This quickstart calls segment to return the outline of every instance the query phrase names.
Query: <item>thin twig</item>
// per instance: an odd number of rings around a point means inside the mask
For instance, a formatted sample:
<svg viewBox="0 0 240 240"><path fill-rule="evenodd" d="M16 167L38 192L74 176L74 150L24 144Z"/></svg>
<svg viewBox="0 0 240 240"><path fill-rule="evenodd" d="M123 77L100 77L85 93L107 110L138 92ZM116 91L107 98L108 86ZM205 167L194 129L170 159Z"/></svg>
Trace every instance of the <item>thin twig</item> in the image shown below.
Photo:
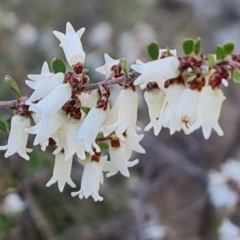
<svg viewBox="0 0 240 240"><path fill-rule="evenodd" d="M98 86L102 86L106 85L109 86L117 84L122 83L128 80L128 77L124 75L123 76L109 80L107 79L101 82L93 84L91 84L87 86L83 86L80 90L80 92L85 92L97 89L100 87ZM25 102L28 97L29 96L24 96L17 100L4 101L0 101L0 108L17 108L15 107L19 105L18 104L24 101ZM133 81L139 76L139 74L134 72L130 74Z"/></svg>

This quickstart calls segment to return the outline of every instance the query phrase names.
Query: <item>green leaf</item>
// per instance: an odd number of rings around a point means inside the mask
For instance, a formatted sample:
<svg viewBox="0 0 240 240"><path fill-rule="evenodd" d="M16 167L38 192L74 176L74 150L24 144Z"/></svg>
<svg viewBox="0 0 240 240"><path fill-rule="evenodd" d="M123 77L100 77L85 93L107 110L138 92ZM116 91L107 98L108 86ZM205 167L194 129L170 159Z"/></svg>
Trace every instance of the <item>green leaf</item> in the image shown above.
<svg viewBox="0 0 240 240"><path fill-rule="evenodd" d="M16 82L11 76L7 75L5 77L5 82L6 82L8 87L14 92L15 92L15 93L19 99L21 96L21 94L17 83Z"/></svg>
<svg viewBox="0 0 240 240"><path fill-rule="evenodd" d="M98 143L99 146L101 150L108 150L109 149L109 145L107 143L101 142L103 143Z"/></svg>
<svg viewBox="0 0 240 240"><path fill-rule="evenodd" d="M63 60L59 58L53 58L51 62L51 68L53 73L57 73L61 72L64 73L66 72L66 68L65 64Z"/></svg>
<svg viewBox="0 0 240 240"><path fill-rule="evenodd" d="M236 69L234 69L233 71L233 75L232 79L233 77L233 82L238 83L239 85L240 81L240 74L238 70Z"/></svg>
<svg viewBox="0 0 240 240"><path fill-rule="evenodd" d="M220 60L224 59L225 55L223 47L224 46L218 45L217 44L216 51L217 60Z"/></svg>
<svg viewBox="0 0 240 240"><path fill-rule="evenodd" d="M207 55L208 63L209 67L212 68L214 67L215 63L214 55L213 54L209 54Z"/></svg>
<svg viewBox="0 0 240 240"><path fill-rule="evenodd" d="M201 51L201 38L198 37L194 42L193 51L196 55L199 55Z"/></svg>
<svg viewBox="0 0 240 240"><path fill-rule="evenodd" d="M159 46L157 42L152 42L152 43L148 45L147 50L149 56L150 56L152 60L157 60L159 56Z"/></svg>
<svg viewBox="0 0 240 240"><path fill-rule="evenodd" d="M83 110L86 115L88 114L91 109L91 108L85 106L81 106L81 110Z"/></svg>
<svg viewBox="0 0 240 240"><path fill-rule="evenodd" d="M183 50L186 55L190 55L193 51L195 41L193 40L195 39L189 38L188 38L184 40L182 44L182 46Z"/></svg>
<svg viewBox="0 0 240 240"><path fill-rule="evenodd" d="M0 129L5 132L8 133L9 133L10 129L10 126L8 120L7 120L0 118Z"/></svg>
<svg viewBox="0 0 240 240"><path fill-rule="evenodd" d="M125 58L121 58L120 61L120 65L122 69L126 76L127 74L128 76L128 71L126 69L126 62Z"/></svg>
<svg viewBox="0 0 240 240"><path fill-rule="evenodd" d="M234 50L235 46L233 42L227 42L229 43L225 43L223 46L223 48L225 56L230 55L231 55Z"/></svg>
<svg viewBox="0 0 240 240"><path fill-rule="evenodd" d="M97 136L97 139L102 138L104 137L103 132L99 132Z"/></svg>
<svg viewBox="0 0 240 240"><path fill-rule="evenodd" d="M28 164L32 171L33 170L34 172L38 170L39 164L39 157L37 151L34 150L30 153L29 154L30 160Z"/></svg>

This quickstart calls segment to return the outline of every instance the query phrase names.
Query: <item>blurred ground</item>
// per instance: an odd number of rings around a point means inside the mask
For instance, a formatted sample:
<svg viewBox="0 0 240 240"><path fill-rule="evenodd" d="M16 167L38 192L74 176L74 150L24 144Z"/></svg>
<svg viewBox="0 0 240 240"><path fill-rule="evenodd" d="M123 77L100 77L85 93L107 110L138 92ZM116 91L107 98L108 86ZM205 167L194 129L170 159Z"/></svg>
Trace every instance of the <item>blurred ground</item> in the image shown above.
<svg viewBox="0 0 240 240"><path fill-rule="evenodd" d="M147 154L138 156L140 164L131 170L131 176L128 180L120 176L116 176L105 182L100 191L105 199L102 203L94 203L92 199L80 200L70 196L71 189L67 187L63 193L59 193L55 184L50 188L44 188L52 172L53 158L49 154L35 153L29 163L15 156L6 160L0 152L0 200L2 204L9 188L15 188L27 205L27 209L17 216L6 216L0 213L0 240L36 240L46 239L63 240L67 239L94 240L159 240L163 231L167 233L164 240L182 240L217 239L215 212L209 201L206 191L206 175L209 168L216 168L229 157L240 158L239 144L240 118L239 107L240 87L232 84L224 92L227 97L224 103L220 123L226 135L222 138L214 133L208 141L204 140L200 130L189 136L179 133L171 137L166 129L156 138L152 133L146 133L142 145L146 148ZM112 56L117 58L125 56L130 64L137 58L147 61L146 47L152 40L157 40L161 47L177 48L181 56L181 41L187 37L203 37L203 52L213 52L216 44L234 40L236 47L236 52L240 53L240 1L236 0L135 0L131 1L123 0L78 0L53 0L49 1L23 0L0 0L0 76L3 82L5 74L12 75L22 87L21 92L28 95L29 91L24 84L27 73L38 73L44 60L50 61L54 57L64 57L57 41L52 34L52 30L64 31L66 22L70 21L76 29L85 26L87 31L83 36L84 48L87 54L87 68L93 69L103 63L103 53L107 52ZM144 126L148 121L145 102L141 101L139 113L139 125ZM76 162L73 169L72 177L75 182L79 182L82 170ZM1 87L0 92L1 100L14 99L13 95ZM93 73L93 80L98 82L101 76ZM1 143L5 143L6 135L1 132ZM11 111L4 111L5 116L10 116Z"/></svg>

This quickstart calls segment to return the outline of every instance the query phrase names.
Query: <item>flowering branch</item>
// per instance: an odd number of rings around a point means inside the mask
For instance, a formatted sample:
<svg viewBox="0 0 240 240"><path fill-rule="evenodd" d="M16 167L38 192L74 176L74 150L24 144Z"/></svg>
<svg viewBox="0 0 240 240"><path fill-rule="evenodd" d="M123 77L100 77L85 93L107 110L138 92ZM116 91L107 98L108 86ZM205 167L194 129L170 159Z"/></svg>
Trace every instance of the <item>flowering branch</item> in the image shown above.
<svg viewBox="0 0 240 240"><path fill-rule="evenodd" d="M10 101L0 102L0 108L8 107L15 110L15 114L11 120L11 127L7 145L0 146L0 150L6 150L5 157L18 153L23 159L30 160L28 153L33 150L27 148L28 134L36 134L33 145L40 145L43 152L50 146L55 146L53 153L55 160L53 175L46 185L48 187L56 182L61 193L66 185L77 187L71 178L71 173L73 158L75 154L84 168L80 190L72 193L72 196L77 196L81 199L91 196L96 201L102 201L103 197L99 195L99 189L104 177L111 177L119 172L126 177L130 176L129 169L138 163L139 159L129 160L133 152L145 153L145 149L139 143L145 135L137 133L142 129L137 125L139 94L135 87L139 87L144 90L144 98L147 104L150 121L145 127L145 131L152 129L155 135L159 134L162 128L168 128L171 135L181 130L188 135L201 127L205 139L209 138L213 129L220 136L225 135L218 122L220 116L222 104L225 98L221 86L227 86L230 80L240 83L240 55L233 55L234 44L230 43L217 46L216 53L205 55L200 53L201 47L200 39L187 39L183 44L185 56L178 58L176 50L160 49L156 43L148 45L148 52L153 61L145 62L138 60L131 67L132 72L127 70L125 59L113 59L108 54L104 54L105 64L95 70L105 76L105 81L88 85L89 77L84 67L85 53L80 39L86 28L75 31L70 23L66 24L66 35L57 31L53 32L60 42L69 65L74 71L67 72L64 60L54 58L51 63L51 71L47 62L44 63L40 74L30 74L25 82L34 92L29 96L21 97L17 84L9 75L5 78L13 91L17 93L18 99ZM122 88L112 105L109 101L111 93L109 86L119 84ZM110 160L104 155L105 151L109 152ZM31 126L30 118L34 121L35 125Z"/></svg>

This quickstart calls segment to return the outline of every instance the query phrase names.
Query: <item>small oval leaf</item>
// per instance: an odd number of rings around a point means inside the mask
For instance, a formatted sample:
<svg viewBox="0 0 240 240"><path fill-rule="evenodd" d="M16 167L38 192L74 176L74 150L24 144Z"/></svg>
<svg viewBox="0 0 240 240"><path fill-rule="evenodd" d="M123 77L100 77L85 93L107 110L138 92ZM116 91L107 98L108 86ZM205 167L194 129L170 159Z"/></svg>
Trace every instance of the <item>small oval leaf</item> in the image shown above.
<svg viewBox="0 0 240 240"><path fill-rule="evenodd" d="M224 59L225 55L223 47L221 45L217 45L216 50L216 52L217 60L221 60Z"/></svg>
<svg viewBox="0 0 240 240"><path fill-rule="evenodd" d="M19 99L21 96L20 90L17 83L16 82L10 75L6 75L5 78L5 82L6 82L8 87L16 94Z"/></svg>
<svg viewBox="0 0 240 240"><path fill-rule="evenodd" d="M122 69L126 76L128 73L126 69L126 62L125 58L121 58L120 61L120 63L119 63Z"/></svg>
<svg viewBox="0 0 240 240"><path fill-rule="evenodd" d="M230 55L233 53L235 46L233 42L227 42L229 43L225 43L223 46L224 51L225 55L225 56Z"/></svg>
<svg viewBox="0 0 240 240"><path fill-rule="evenodd" d="M209 67L212 68L214 67L215 63L215 59L213 54L209 54L207 55L208 63Z"/></svg>
<svg viewBox="0 0 240 240"><path fill-rule="evenodd" d="M106 143L102 142L97 144L99 145L99 146L101 150L108 150L109 149L109 145Z"/></svg>
<svg viewBox="0 0 240 240"><path fill-rule="evenodd" d="M102 138L104 137L103 132L99 132L97 136L97 139Z"/></svg>
<svg viewBox="0 0 240 240"><path fill-rule="evenodd" d="M51 68L53 73L57 73L61 72L64 73L66 72L66 68L65 64L63 60L59 58L53 58L51 62Z"/></svg>
<svg viewBox="0 0 240 240"><path fill-rule="evenodd" d="M10 125L8 120L6 120L0 117L0 129L5 132L8 133L9 133L10 129Z"/></svg>
<svg viewBox="0 0 240 240"><path fill-rule="evenodd" d="M194 39L190 38L188 38L184 40L182 44L182 46L183 50L186 55L190 55L193 51L194 43L195 42Z"/></svg>
<svg viewBox="0 0 240 240"><path fill-rule="evenodd" d="M240 81L240 74L238 70L236 69L234 69L233 71L233 75L232 79L233 77L233 82L238 83L239 85Z"/></svg>
<svg viewBox="0 0 240 240"><path fill-rule="evenodd" d="M88 114L91 109L91 108L85 106L81 106L81 110L83 110L86 115Z"/></svg>
<svg viewBox="0 0 240 240"><path fill-rule="evenodd" d="M195 41L194 44L193 48L193 52L197 55L199 55L201 51L201 38L198 37Z"/></svg>
<svg viewBox="0 0 240 240"><path fill-rule="evenodd" d="M157 60L159 56L159 46L157 42L152 42L152 43L148 45L147 50L149 56L150 56L152 60Z"/></svg>

